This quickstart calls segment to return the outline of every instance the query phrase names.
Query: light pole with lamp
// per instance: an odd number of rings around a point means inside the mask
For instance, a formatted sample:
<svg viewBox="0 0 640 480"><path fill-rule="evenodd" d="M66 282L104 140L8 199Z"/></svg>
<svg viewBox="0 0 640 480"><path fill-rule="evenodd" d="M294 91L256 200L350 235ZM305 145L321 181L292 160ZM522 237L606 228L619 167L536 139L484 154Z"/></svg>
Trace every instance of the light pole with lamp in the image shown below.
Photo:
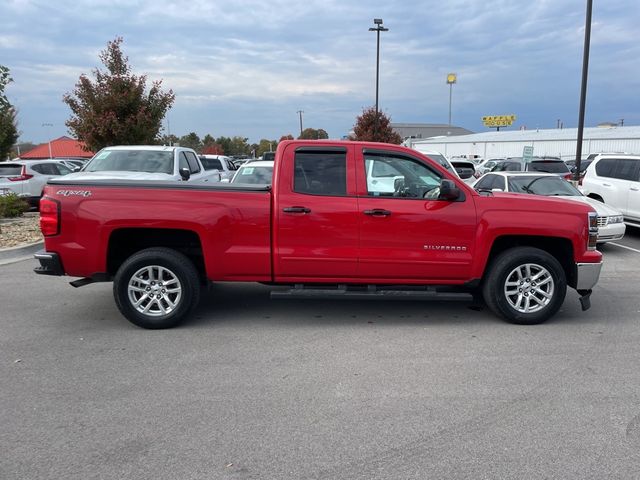
<svg viewBox="0 0 640 480"><path fill-rule="evenodd" d="M374 125L374 136L373 140L376 141L377 137L378 123L379 119L378 110L379 79L379 63L380 41L380 32L384 32L390 30L382 26L383 20L381 19L374 19L374 24L377 26L369 28L369 31L373 31L377 32L377 39L376 62L376 82L375 105L375 116L376 114Z"/></svg>
<svg viewBox="0 0 640 480"><path fill-rule="evenodd" d="M51 140L51 135L49 130L48 141L49 159L52 159ZM42 127L53 127L53 124L51 123L42 123Z"/></svg>
<svg viewBox="0 0 640 480"><path fill-rule="evenodd" d="M449 73L447 76L447 83L450 87L449 104L449 111L448 124L451 125L452 119L451 121L452 113L452 88L453 84L455 84L457 80L457 74L455 73Z"/></svg>

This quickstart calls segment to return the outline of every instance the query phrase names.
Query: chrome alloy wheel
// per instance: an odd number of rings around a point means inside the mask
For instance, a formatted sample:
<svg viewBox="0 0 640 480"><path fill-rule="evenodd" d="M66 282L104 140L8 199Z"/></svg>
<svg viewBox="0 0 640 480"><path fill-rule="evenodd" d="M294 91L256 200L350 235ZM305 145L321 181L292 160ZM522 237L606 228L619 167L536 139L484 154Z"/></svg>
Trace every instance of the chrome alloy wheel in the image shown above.
<svg viewBox="0 0 640 480"><path fill-rule="evenodd" d="M504 295L511 307L520 313L533 313L541 310L547 306L552 300L554 293L554 281L550 271L538 264L527 263L519 266L512 270L506 278L504 286Z"/></svg>
<svg viewBox="0 0 640 480"><path fill-rule="evenodd" d="M135 272L131 277L128 283L127 291L129 300L134 308L139 312L145 315L156 317L166 315L172 312L178 306L182 296L182 286L177 276L170 270L164 267L156 265L150 265L142 268Z"/></svg>

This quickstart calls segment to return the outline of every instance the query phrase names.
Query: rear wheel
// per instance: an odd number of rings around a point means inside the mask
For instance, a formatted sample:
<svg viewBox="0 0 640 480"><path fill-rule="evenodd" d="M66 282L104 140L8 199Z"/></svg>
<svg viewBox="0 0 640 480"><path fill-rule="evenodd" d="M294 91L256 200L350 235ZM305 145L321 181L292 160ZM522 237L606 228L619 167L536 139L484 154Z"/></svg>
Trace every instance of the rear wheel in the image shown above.
<svg viewBox="0 0 640 480"><path fill-rule="evenodd" d="M170 328L179 325L199 302L200 288L197 271L192 262L183 254L168 248L150 248L136 253L127 259L118 270L114 280L113 291L117 306L123 315L134 324L144 328L153 329Z"/></svg>
<svg viewBox="0 0 640 480"><path fill-rule="evenodd" d="M554 257L545 251L531 247L516 247L503 252L494 260L484 281L483 294L486 303L493 312L512 323L530 325L543 322L557 312L564 300L566 293L566 276L562 267Z"/></svg>

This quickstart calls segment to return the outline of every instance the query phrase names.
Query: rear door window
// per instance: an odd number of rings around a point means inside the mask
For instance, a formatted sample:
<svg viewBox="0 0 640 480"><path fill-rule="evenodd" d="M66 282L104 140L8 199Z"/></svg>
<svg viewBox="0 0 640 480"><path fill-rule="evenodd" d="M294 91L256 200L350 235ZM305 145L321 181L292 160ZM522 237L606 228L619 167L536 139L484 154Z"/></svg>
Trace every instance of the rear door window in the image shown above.
<svg viewBox="0 0 640 480"><path fill-rule="evenodd" d="M616 163L616 159L610 158L604 158L597 162L595 168L597 175L601 177L611 177Z"/></svg>
<svg viewBox="0 0 640 480"><path fill-rule="evenodd" d="M634 181L638 181L638 166L640 163L639 161L632 159L617 159L617 162L613 171L613 177L624 180Z"/></svg>
<svg viewBox="0 0 640 480"><path fill-rule="evenodd" d="M298 193L332 196L345 196L347 192L347 174L346 176L347 165L346 152L300 151L295 153L294 164L294 191Z"/></svg>

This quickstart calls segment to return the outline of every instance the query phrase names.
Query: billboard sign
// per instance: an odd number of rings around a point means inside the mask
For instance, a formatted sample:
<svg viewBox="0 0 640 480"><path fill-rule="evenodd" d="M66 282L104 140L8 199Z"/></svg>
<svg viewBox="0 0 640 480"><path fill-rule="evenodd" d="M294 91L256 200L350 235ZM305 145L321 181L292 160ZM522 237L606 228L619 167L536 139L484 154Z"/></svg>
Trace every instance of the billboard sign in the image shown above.
<svg viewBox="0 0 640 480"><path fill-rule="evenodd" d="M482 118L483 124L488 127L496 127L511 126L516 119L516 114L508 114L510 115L505 115L483 116Z"/></svg>

